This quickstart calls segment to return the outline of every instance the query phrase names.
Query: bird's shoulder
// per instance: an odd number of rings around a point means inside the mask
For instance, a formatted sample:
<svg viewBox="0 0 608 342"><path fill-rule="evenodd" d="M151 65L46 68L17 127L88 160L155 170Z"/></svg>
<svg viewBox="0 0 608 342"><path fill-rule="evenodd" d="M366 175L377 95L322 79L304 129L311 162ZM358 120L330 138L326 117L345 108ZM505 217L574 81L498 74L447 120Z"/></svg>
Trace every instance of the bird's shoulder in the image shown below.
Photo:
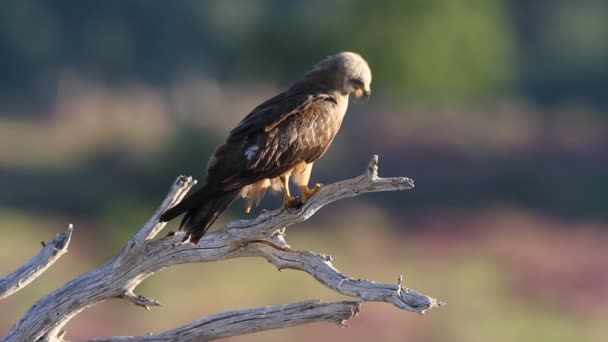
<svg viewBox="0 0 608 342"><path fill-rule="evenodd" d="M317 86L305 84L301 85L296 84L291 88L271 98L254 108L230 133L230 137L236 137L253 132L268 131L279 125L283 121L298 115L307 114L314 114L319 112L317 106L336 105L338 103L335 95Z"/></svg>

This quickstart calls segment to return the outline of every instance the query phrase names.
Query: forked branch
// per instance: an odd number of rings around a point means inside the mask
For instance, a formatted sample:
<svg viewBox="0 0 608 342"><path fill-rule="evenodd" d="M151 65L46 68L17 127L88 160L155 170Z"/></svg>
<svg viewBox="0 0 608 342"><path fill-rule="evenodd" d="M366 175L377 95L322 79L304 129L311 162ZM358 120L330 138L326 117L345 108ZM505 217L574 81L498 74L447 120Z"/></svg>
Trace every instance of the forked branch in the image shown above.
<svg viewBox="0 0 608 342"><path fill-rule="evenodd" d="M231 222L222 229L208 233L196 244L182 243L183 233L152 240L166 224L158 222L158 216L169 207L180 201L194 184L192 177L179 177L160 207L152 217L127 243L116 257L101 267L77 277L38 301L22 318L2 341L62 341L62 328L69 320L84 309L111 298L122 298L145 308L161 305L155 300L136 295L134 290L144 279L163 268L178 264L211 261L241 257L263 257L280 269L289 268L307 272L325 286L344 295L357 298L357 302L345 302L323 303L312 301L245 310L232 311L211 316L160 334L132 337L111 337L95 341L180 341L207 340L259 331L291 326L314 321L342 322L353 316L358 310L358 301L371 301L388 302L401 309L423 314L426 310L443 304L435 299L401 286L401 281L397 284L379 284L372 281L352 278L341 273L332 265L330 257L312 252L293 250L285 241L284 232L287 227L307 219L324 206L335 201L368 192L405 190L413 188L413 180L404 177L390 178L380 178L377 173L378 157L374 156L365 173L358 177L324 186L300 210L282 209L263 213L256 219Z"/></svg>

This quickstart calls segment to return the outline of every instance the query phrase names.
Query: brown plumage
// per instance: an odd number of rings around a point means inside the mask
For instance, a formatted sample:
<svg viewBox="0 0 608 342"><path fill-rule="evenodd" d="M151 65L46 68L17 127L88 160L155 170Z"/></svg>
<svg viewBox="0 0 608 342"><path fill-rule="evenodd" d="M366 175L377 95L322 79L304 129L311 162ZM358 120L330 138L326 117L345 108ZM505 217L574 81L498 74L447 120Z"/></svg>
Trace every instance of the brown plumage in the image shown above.
<svg viewBox="0 0 608 342"><path fill-rule="evenodd" d="M269 187L284 190L284 205L290 208L306 202L320 188L318 184L310 190L308 184L313 163L325 153L339 129L348 105L349 94L353 93L358 97L368 97L370 92L371 73L367 63L360 55L350 52L342 52L321 61L299 81L287 90L256 107L231 131L225 143L218 148L208 162L206 184L163 214L159 220L168 221L186 212L181 225L187 230L186 238L196 244L204 233L239 193L247 200L246 210L259 201ZM301 190L301 198L290 196L288 182L290 178Z"/></svg>

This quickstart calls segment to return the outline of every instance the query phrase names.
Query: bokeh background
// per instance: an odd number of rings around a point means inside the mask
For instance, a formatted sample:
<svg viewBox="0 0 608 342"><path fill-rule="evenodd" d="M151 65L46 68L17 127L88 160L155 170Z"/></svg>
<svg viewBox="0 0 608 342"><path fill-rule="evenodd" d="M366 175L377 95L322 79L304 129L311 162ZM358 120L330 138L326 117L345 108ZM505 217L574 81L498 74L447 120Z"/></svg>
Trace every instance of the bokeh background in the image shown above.
<svg viewBox="0 0 608 342"><path fill-rule="evenodd" d="M447 306L421 317L383 304L367 303L346 330L324 323L227 339L231 341L311 341L604 341L608 339L608 209L608 2L601 0L539 0L277 1L27 1L1 1L0 7L0 274L11 272L40 249L39 241L48 240L73 222L76 228L68 254L29 287L0 303L0 337L40 297L77 275L105 263L153 212L178 174L202 175L209 155L231 129L251 108L288 86L320 58L344 50L357 51L367 58L374 74L372 99L364 104L352 104L340 134L325 157L316 164L313 180L327 183L362 173L372 154L380 154L380 175L412 177L418 185L414 191L365 195L326 207L310 220L289 230L291 247L333 254L336 266L348 275L392 283L404 273L406 285L449 302ZM263 260L251 259L172 267L146 280L137 290L166 304L149 312L119 300L103 303L80 314L67 327L69 339L158 332L218 311L313 299L332 300L341 298L300 272L278 271ZM237 202L221 221L247 217ZM261 206L270 209L280 206L280 198L270 196Z"/></svg>

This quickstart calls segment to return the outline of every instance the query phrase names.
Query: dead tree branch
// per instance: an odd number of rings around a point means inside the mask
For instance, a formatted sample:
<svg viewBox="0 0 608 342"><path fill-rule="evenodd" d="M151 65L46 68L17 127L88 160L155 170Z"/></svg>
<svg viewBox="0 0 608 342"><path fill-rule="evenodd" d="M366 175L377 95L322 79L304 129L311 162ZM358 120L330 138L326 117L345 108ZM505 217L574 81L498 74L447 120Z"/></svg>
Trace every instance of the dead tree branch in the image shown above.
<svg viewBox="0 0 608 342"><path fill-rule="evenodd" d="M41 251L16 270L4 277L0 278L0 300L9 296L22 289L38 277L44 272L67 251L73 230L72 224L65 232L55 235L54 239L48 242L42 242L43 247Z"/></svg>
<svg viewBox="0 0 608 342"><path fill-rule="evenodd" d="M125 341L134 342L140 342L193 341L208 341L226 337L294 326L318 321L333 322L342 326L346 320L356 315L359 309L359 302L353 301L345 301L329 303L322 303L312 300L302 302L243 310L228 311L210 316L162 333L139 336L125 336L104 338L89 340L89 342L121 342Z"/></svg>
<svg viewBox="0 0 608 342"><path fill-rule="evenodd" d="M378 157L374 156L365 173L358 177L325 186L300 209L281 209L263 213L257 219L233 221L222 229L208 233L196 245L182 242L183 232L153 241L166 224L157 222L159 215L171 206L180 201L194 184L192 177L179 177L155 214L127 243L116 257L101 267L77 277L41 299L29 309L2 341L62 341L62 329L68 321L84 309L111 298L123 298L137 305L147 308L160 305L157 301L136 295L134 289L146 278L161 269L177 264L212 261L241 257L263 257L280 269L285 268L301 270L311 275L326 287L345 295L357 298L361 301L388 302L401 309L421 313L428 309L444 304L435 299L401 286L401 281L396 284L380 284L367 280L355 279L342 274L332 265L330 257L316 253L291 249L284 239L285 228L307 219L324 206L338 200L369 192L405 190L413 188L413 180L404 177L390 178L379 178L377 172ZM298 303L262 308L227 312L205 318L163 333L138 337L112 337L96 341L174 341L207 340L317 321L341 322L353 316L358 311L358 303L352 302L321 303L308 301Z"/></svg>

